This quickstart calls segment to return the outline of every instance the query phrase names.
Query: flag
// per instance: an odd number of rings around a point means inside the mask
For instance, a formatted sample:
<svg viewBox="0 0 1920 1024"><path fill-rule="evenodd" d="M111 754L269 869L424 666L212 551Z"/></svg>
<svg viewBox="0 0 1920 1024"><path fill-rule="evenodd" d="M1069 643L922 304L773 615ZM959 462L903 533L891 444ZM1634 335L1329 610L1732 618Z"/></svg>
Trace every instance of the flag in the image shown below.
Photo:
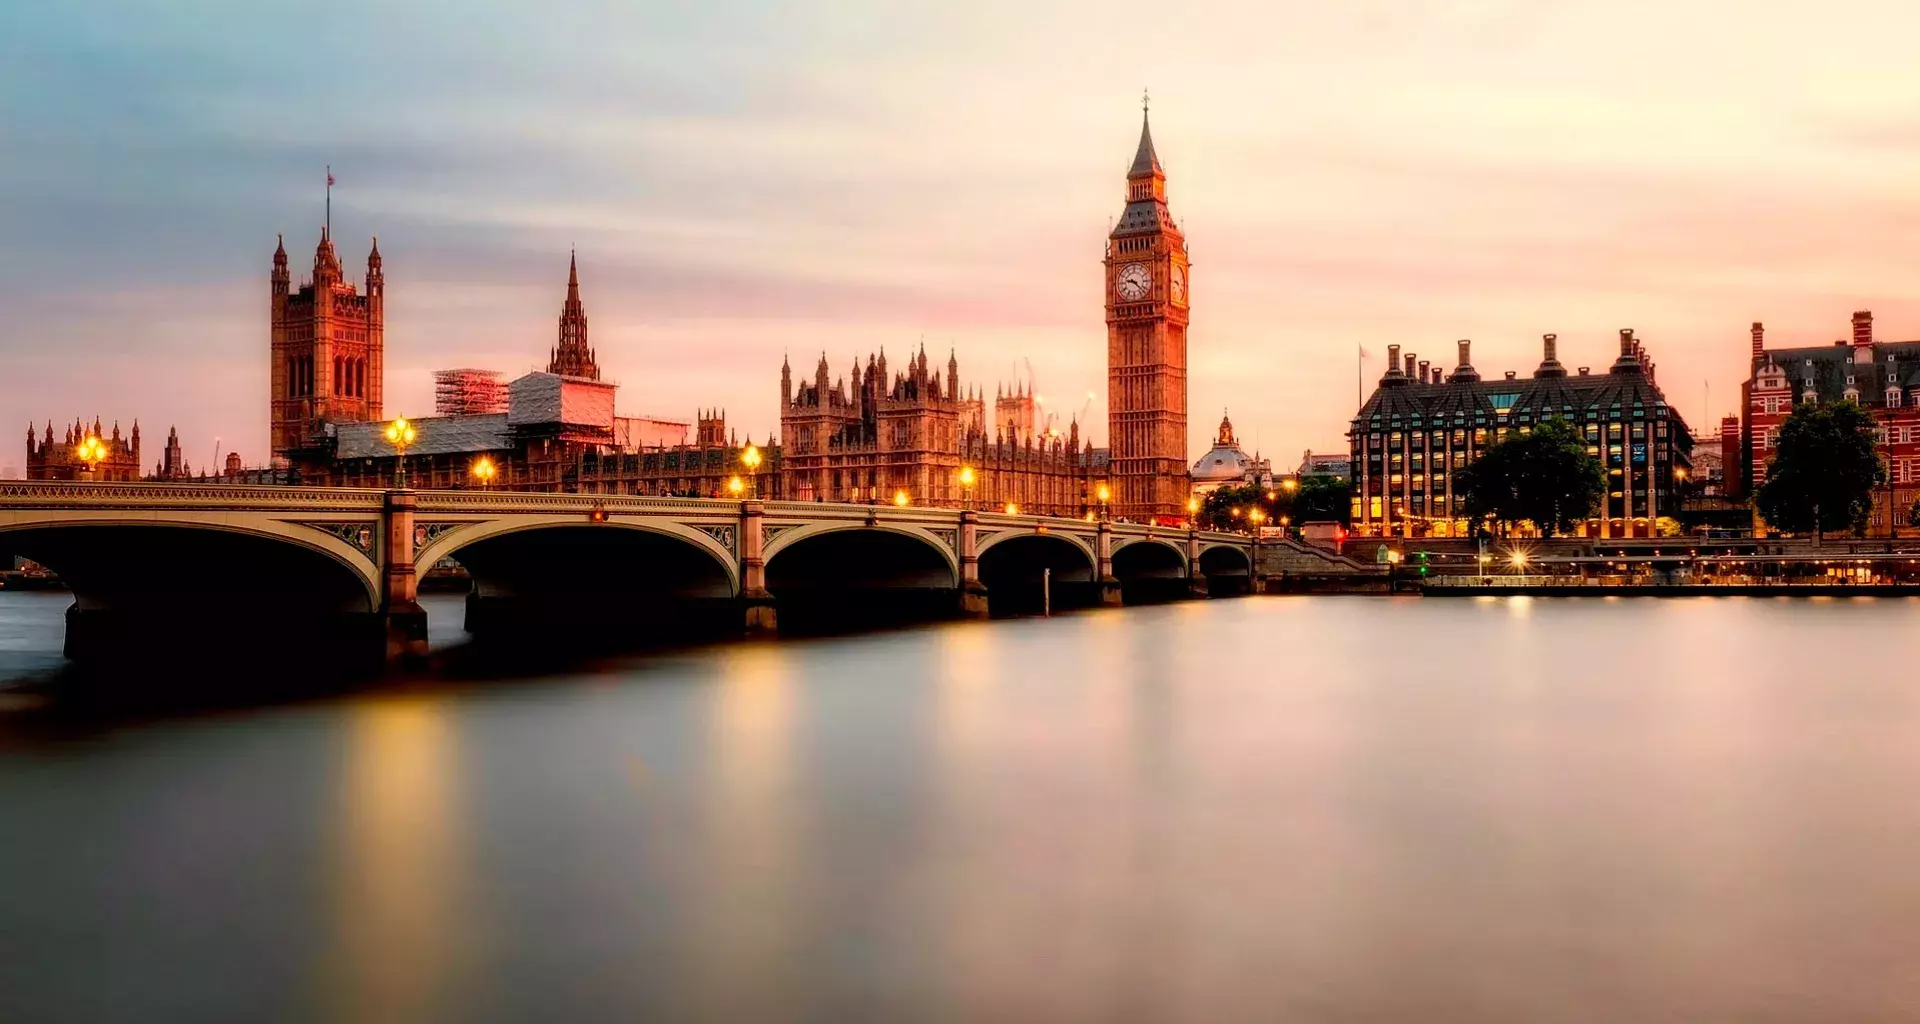
<svg viewBox="0 0 1920 1024"><path fill-rule="evenodd" d="M1358 346L1358 352L1359 358L1363 359L1370 358L1371 354L1365 348L1363 344Z"/></svg>
<svg viewBox="0 0 1920 1024"><path fill-rule="evenodd" d="M335 178L331 173L329 167L327 175L327 185L330 187L335 184Z"/></svg>

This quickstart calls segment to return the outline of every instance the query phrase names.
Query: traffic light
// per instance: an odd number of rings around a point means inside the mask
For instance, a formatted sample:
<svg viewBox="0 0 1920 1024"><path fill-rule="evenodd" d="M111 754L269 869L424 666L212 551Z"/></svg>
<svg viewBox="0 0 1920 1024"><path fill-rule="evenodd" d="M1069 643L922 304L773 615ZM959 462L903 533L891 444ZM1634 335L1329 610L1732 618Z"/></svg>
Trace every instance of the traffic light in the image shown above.
<svg viewBox="0 0 1920 1024"><path fill-rule="evenodd" d="M1430 569L1430 564L1429 553L1425 550L1416 553L1414 560L1417 567L1417 572L1420 577L1425 577L1429 575Z"/></svg>

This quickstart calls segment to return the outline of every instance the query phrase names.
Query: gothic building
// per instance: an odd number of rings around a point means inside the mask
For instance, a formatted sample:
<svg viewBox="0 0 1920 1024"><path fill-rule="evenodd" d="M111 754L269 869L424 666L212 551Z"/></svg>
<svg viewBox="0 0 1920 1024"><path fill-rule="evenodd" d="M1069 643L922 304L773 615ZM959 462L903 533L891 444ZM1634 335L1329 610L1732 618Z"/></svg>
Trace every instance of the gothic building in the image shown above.
<svg viewBox="0 0 1920 1024"><path fill-rule="evenodd" d="M34 429L30 424L27 431L26 479L38 481L70 481L86 479L108 482L131 482L141 480L140 429L136 420L129 435L123 437L117 421L108 433L97 416L91 427L78 419L65 428L63 436L56 442L50 420L45 427L44 434L36 441ZM79 458L78 447L88 437L98 438L105 446L105 455L89 473L88 466Z"/></svg>
<svg viewBox="0 0 1920 1024"><path fill-rule="evenodd" d="M328 424L379 421L382 416L384 279L376 238L368 256L364 295L346 277L325 227L315 253L312 275L294 292L283 238L274 255L271 282L271 449L275 460L291 459L322 437Z"/></svg>
<svg viewBox="0 0 1920 1024"><path fill-rule="evenodd" d="M1584 536L1612 538L1657 536L1659 519L1679 515L1681 481L1690 470L1693 441L1686 423L1666 401L1656 382L1653 364L1631 330L1621 330L1619 355L1606 373L1594 374L1584 365L1572 374L1557 360L1557 335L1544 335L1543 360L1528 379L1507 371L1501 379L1483 379L1471 363L1469 341L1458 342L1458 365L1450 372L1389 345L1388 368L1351 423L1352 529L1356 535L1427 537L1468 536L1470 525L1462 510L1464 496L1455 489L1455 477L1490 445L1552 419L1564 419L1578 431L1607 474L1607 489L1596 515L1579 529Z"/></svg>
<svg viewBox="0 0 1920 1024"><path fill-rule="evenodd" d="M1145 112L1135 158L1128 172L1127 205L1108 239L1105 262L1107 302L1109 439L1116 515L1137 521L1183 521L1189 485L1186 451L1187 337L1189 310L1189 261L1184 237L1167 210L1165 174L1155 152Z"/></svg>
<svg viewBox="0 0 1920 1024"><path fill-rule="evenodd" d="M599 381L600 373L593 351L588 344L588 324L580 294L577 269L577 258L571 255L567 293L559 319L558 342L551 351L547 373Z"/></svg>
<svg viewBox="0 0 1920 1024"><path fill-rule="evenodd" d="M951 355L943 375L931 368L923 347L903 372L890 375L885 353L870 357L864 370L856 362L849 378L832 381L824 354L811 381L795 385L790 365L783 362L781 380L782 491L793 500L887 503L901 497L914 504L957 507L969 501L986 508L1004 508L1008 503L1035 514L1083 515L1095 504L1096 472L1105 468L1090 447L1082 449L1076 422L1065 435L1034 433L1030 416L1023 432L1018 403L1007 404L1004 387L996 401L996 414L1009 413L1009 421L986 430L983 400L964 393L959 381L957 358ZM962 467L975 473L971 489L963 483Z"/></svg>

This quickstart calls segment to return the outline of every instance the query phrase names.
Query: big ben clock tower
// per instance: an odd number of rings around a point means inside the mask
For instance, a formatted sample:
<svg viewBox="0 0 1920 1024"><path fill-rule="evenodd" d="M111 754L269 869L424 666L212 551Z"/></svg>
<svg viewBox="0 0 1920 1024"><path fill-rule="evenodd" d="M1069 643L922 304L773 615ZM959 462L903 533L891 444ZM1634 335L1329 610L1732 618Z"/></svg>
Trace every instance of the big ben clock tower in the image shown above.
<svg viewBox="0 0 1920 1024"><path fill-rule="evenodd" d="M1187 331L1189 312L1189 268L1186 245L1167 208L1164 174L1153 145L1143 103L1143 123L1139 144L1128 174L1128 195L1124 211L1109 237L1105 261L1109 381L1108 403L1114 514L1136 521L1184 517L1190 482L1186 455Z"/></svg>

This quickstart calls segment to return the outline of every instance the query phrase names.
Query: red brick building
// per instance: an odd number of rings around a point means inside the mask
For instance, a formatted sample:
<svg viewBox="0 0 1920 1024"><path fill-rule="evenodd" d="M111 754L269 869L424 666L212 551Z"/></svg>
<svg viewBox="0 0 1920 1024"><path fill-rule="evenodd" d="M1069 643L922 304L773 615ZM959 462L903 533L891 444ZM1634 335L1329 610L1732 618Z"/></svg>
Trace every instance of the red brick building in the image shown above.
<svg viewBox="0 0 1920 1024"><path fill-rule="evenodd" d="M1742 493L1751 495L1765 479L1776 435L1799 403L1854 401L1880 421L1878 451L1888 467L1889 485L1876 491L1868 534L1886 536L1888 498L1896 512L1893 525L1898 536L1920 533L1904 523L1904 510L1920 497L1920 386L1920 341L1891 342L1875 340L1871 311L1853 313L1850 336L1825 345L1767 349L1762 322L1751 324L1751 366L1749 379L1744 383L1741 438L1745 476Z"/></svg>

